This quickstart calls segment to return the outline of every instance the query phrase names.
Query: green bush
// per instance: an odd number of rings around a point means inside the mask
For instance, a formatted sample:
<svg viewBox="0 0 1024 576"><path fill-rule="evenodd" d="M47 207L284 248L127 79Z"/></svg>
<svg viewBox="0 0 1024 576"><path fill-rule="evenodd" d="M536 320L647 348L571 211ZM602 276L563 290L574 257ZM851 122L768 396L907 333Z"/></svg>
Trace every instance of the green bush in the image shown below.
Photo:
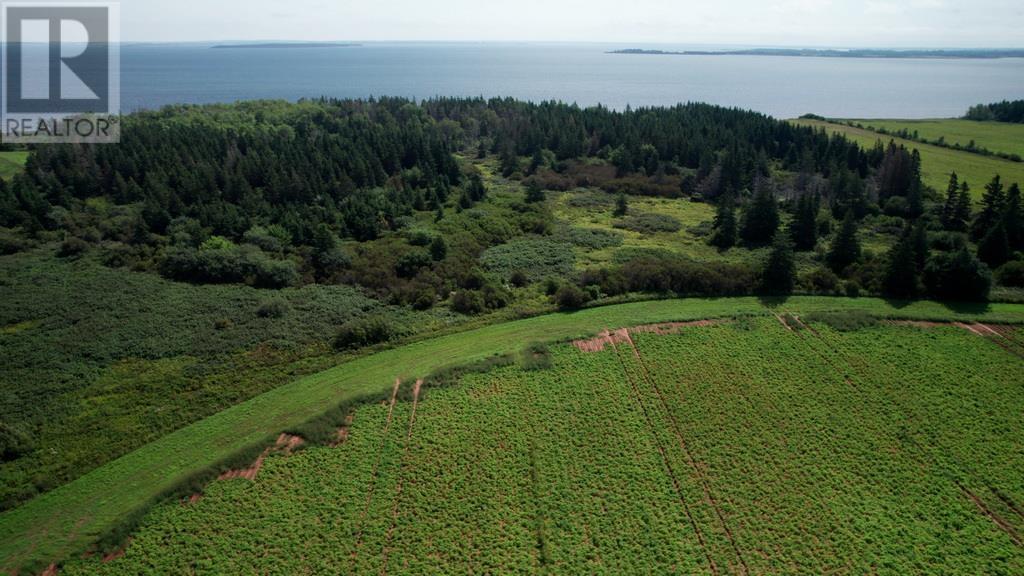
<svg viewBox="0 0 1024 576"><path fill-rule="evenodd" d="M18 426L0 421L0 462L7 462L16 459L29 452L33 449L33 443L28 433L22 428Z"/></svg>
<svg viewBox="0 0 1024 576"><path fill-rule="evenodd" d="M285 301L278 299L271 299L261 303L256 312L257 316L261 318L282 318L290 311L290 307Z"/></svg>
<svg viewBox="0 0 1024 576"><path fill-rule="evenodd" d="M1006 263L997 270L995 275L1000 285L1009 287L1024 288L1024 260L1017 260Z"/></svg>
<svg viewBox="0 0 1024 576"><path fill-rule="evenodd" d="M383 317L373 316L352 321L345 324L339 329L334 339L334 347L339 350L353 349L388 342L399 336L400 332L392 323Z"/></svg>
<svg viewBox="0 0 1024 576"><path fill-rule="evenodd" d="M581 308L590 300L590 296L587 292L572 284L563 284L555 293L553 297L554 302L561 310L572 310Z"/></svg>

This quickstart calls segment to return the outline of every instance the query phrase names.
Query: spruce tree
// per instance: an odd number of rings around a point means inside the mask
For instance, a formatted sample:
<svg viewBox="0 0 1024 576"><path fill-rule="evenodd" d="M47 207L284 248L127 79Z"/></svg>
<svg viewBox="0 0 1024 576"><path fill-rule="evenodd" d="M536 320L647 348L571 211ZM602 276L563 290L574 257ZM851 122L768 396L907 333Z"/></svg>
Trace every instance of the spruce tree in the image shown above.
<svg viewBox="0 0 1024 576"><path fill-rule="evenodd" d="M857 261L861 254L861 247L857 237L857 223L852 210L848 210L843 220L842 226L833 240L826 257L829 266L836 274L841 273L849 266Z"/></svg>
<svg viewBox="0 0 1024 576"><path fill-rule="evenodd" d="M916 259L912 236L912 229L908 224L898 242L890 249L884 282L885 293L896 298L909 299L914 298L919 292L920 277L916 265Z"/></svg>
<svg viewBox="0 0 1024 576"><path fill-rule="evenodd" d="M990 183L985 186L986 190L982 197L982 209L976 217L971 230L973 239L979 240L985 237L1002 217L1006 200L1004 189L1000 176L996 175Z"/></svg>
<svg viewBox="0 0 1024 576"><path fill-rule="evenodd" d="M1009 248L1012 251L1020 251L1024 250L1024 208L1022 208L1021 190L1018 184L1014 183L1008 189L1003 219L1003 223L1007 237Z"/></svg>
<svg viewBox="0 0 1024 576"><path fill-rule="evenodd" d="M526 202L531 203L543 202L546 198L545 192L539 183L535 180L531 179L527 184L525 198Z"/></svg>
<svg viewBox="0 0 1024 576"><path fill-rule="evenodd" d="M613 216L617 217L621 217L625 216L628 212L628 202L625 194L621 193L616 197L616 203L615 208L613 212Z"/></svg>
<svg viewBox="0 0 1024 576"><path fill-rule="evenodd" d="M727 195L719 201L716 211L713 228L713 233L710 239L710 244L724 250L731 248L736 244L737 236L737 225L734 204L731 195Z"/></svg>
<svg viewBox="0 0 1024 576"><path fill-rule="evenodd" d="M764 245L772 241L779 227L779 216L777 204L774 195L768 186L761 186L748 206L743 215L740 235L745 242L751 245Z"/></svg>
<svg viewBox="0 0 1024 576"><path fill-rule="evenodd" d="M1004 223L1001 221L992 227L979 244L977 254L979 259L994 269L1007 262L1010 258L1010 248Z"/></svg>
<svg viewBox="0 0 1024 576"><path fill-rule="evenodd" d="M914 250L915 265L918 272L922 272L929 256L929 247L926 228L923 221L919 220L914 225L911 234L911 240Z"/></svg>
<svg viewBox="0 0 1024 576"><path fill-rule="evenodd" d="M959 199L960 185L955 171L951 173L946 196L941 215L941 222L944 229L952 231L956 230L955 224Z"/></svg>
<svg viewBox="0 0 1024 576"><path fill-rule="evenodd" d="M784 295L792 292L795 282L796 269L791 241L788 234L778 232L774 239L771 252L765 265L762 276L762 291L767 294L776 295Z"/></svg>
<svg viewBox="0 0 1024 576"><path fill-rule="evenodd" d="M817 221L819 206L817 198L810 194L804 194L798 200L795 215L789 226L789 231L796 250L801 251L813 250L817 243L818 238Z"/></svg>
<svg viewBox="0 0 1024 576"><path fill-rule="evenodd" d="M907 195L908 209L910 214L913 218L917 218L921 216L923 212L923 187L921 179L921 159L918 150L914 149L911 156L911 179L909 189Z"/></svg>
<svg viewBox="0 0 1024 576"><path fill-rule="evenodd" d="M967 181L963 181L960 186L960 190L957 201L954 217L951 223L953 227L951 230L961 232L966 232L971 221L971 216L972 200L970 194L970 188Z"/></svg>

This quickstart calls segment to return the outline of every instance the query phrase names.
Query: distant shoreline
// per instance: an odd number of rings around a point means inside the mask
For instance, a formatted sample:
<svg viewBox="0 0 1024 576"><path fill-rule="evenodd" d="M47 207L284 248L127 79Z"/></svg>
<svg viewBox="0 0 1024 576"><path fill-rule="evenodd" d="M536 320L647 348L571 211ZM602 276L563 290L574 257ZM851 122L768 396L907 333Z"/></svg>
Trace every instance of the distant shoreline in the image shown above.
<svg viewBox="0 0 1024 576"><path fill-rule="evenodd" d="M638 49L623 49L606 52L609 54L642 55L699 56L765 56L843 58L934 59L979 59L1024 58L1024 49L978 50L967 49L953 50L906 50L860 49L843 50L827 49L755 49L724 51L673 51Z"/></svg>
<svg viewBox="0 0 1024 576"><path fill-rule="evenodd" d="M357 47L361 44L347 43L294 43L284 42L282 43L267 43L245 44L227 44L215 45L210 48L215 49L257 49L280 48L338 48Z"/></svg>

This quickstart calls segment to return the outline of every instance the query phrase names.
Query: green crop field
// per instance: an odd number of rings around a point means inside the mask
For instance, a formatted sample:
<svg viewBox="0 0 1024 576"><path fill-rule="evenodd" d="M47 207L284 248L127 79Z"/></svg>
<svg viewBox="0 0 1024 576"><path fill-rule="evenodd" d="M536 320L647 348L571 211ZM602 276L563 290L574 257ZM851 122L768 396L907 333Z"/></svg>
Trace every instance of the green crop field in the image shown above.
<svg viewBox="0 0 1024 576"><path fill-rule="evenodd" d="M7 179L22 171L28 156L28 151L7 151L5 152L0 152L0 178Z"/></svg>
<svg viewBox="0 0 1024 576"><path fill-rule="evenodd" d="M343 401L388 391L397 376L409 381L442 367L480 360L501 353L515 352L536 341L555 341L597 333L603 329L656 322L751 315L771 318L772 310L756 298L731 299L651 301L585 310L574 314L556 314L501 324L422 341L347 362L327 371L297 379L167 435L12 510L0 514L0 567L9 569L27 564L38 566L79 556L100 536L138 510L144 509L163 493L194 474L255 443L265 442L282 432L316 416ZM954 307L928 302L896 304L880 300L813 297L793 297L784 303L785 309L804 314L825 310L862 310L877 316L929 320L978 320L1019 324L1024 322L1024 306L998 303ZM962 344L988 350L995 345L980 338L963 340ZM607 435L610 424L602 422L600 431ZM991 365L987 361L971 364L978 367ZM914 331L904 330L897 333L915 335ZM398 437L395 441L399 446L406 441ZM999 362L1015 362L1011 356Z"/></svg>
<svg viewBox="0 0 1024 576"><path fill-rule="evenodd" d="M960 119L937 119L915 120L885 119L844 119L838 121L859 124L869 129L882 129L892 132L905 130L911 133L917 132L919 137L931 141L942 139L948 146L957 144L966 148L972 140L977 146L993 152L1019 155L1024 156L1024 125L1004 122L984 122Z"/></svg>
<svg viewBox="0 0 1024 576"><path fill-rule="evenodd" d="M507 365L465 377L457 384L422 391L407 378L397 399L356 409L342 444L269 456L255 478L214 481L197 499L160 504L148 514L122 554L69 559L61 574L232 573L289 574L334 573L369 574L768 574L1020 574L1024 569L1022 468L1024 335L1014 327L883 322L840 331L834 317L792 314L830 305L822 300L793 299L768 314L754 301L731 301L730 307L759 315L668 330L620 332L583 343L551 346L548 367ZM444 348L468 357L516 344L541 326L550 337L561 337L627 321L718 315L722 302L660 302L612 308L579 315L541 318L449 338ZM389 358L414 375L431 363L421 353L440 350L439 343L424 343L418 351L396 350ZM933 317L934 305L916 305L904 313ZM886 305L870 300L863 306L884 313ZM268 422L249 407L249 421Z"/></svg>
<svg viewBox="0 0 1024 576"><path fill-rule="evenodd" d="M1016 182L1024 184L1024 163L1018 162L930 145L888 136L867 130L823 121L802 119L792 121L798 124L819 127L845 135L865 147L871 147L879 140L886 142L893 140L910 148L919 149L922 160L922 178L924 183L934 188L941 193L945 192L951 171L956 171L961 181L966 180L971 185L973 196L979 200L986 184L998 173L1006 183Z"/></svg>

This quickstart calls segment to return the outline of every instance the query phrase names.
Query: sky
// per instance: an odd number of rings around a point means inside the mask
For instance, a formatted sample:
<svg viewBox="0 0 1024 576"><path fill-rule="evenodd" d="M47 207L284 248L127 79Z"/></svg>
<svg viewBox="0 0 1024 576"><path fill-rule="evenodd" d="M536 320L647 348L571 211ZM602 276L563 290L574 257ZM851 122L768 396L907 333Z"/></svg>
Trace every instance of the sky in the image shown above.
<svg viewBox="0 0 1024 576"><path fill-rule="evenodd" d="M667 0L285 0L121 0L122 40L127 41L161 41L288 40L325 41L537 41L651 44L840 47L1024 47L1024 0Z"/></svg>

